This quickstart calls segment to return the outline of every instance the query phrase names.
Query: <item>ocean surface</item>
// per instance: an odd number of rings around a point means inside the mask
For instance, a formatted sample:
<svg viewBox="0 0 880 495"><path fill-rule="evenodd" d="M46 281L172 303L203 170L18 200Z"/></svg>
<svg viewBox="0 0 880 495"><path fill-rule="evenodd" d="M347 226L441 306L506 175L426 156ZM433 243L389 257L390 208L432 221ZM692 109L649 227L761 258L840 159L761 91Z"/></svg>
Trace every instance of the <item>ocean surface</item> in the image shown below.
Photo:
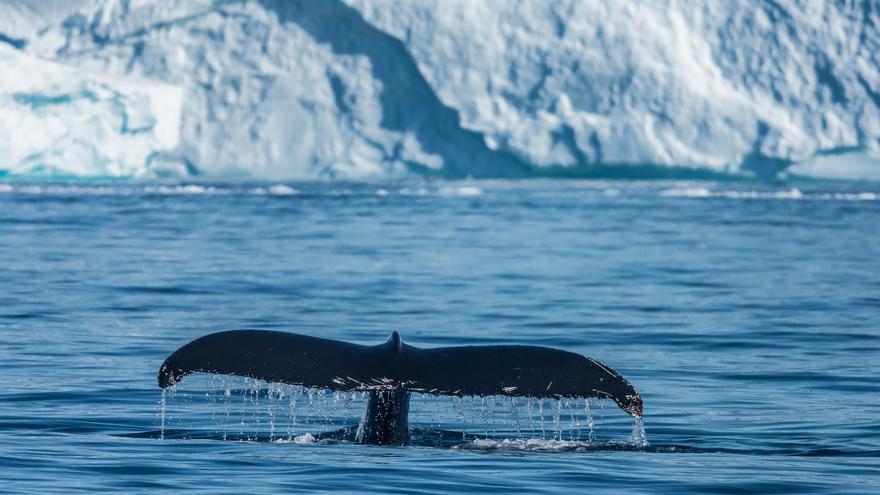
<svg viewBox="0 0 880 495"><path fill-rule="evenodd" d="M878 493L880 473L880 184L850 183L527 180L458 182L229 184L110 182L0 182L0 493L102 492L277 493L281 492L494 493ZM205 333L234 328L266 328L376 345L397 329L407 343L419 346L518 343L557 347L589 355L620 372L640 390L645 403L644 432L612 403L414 396L412 404L413 446L364 446L324 437L320 433L357 423L364 402L361 395L311 391L231 377L194 375L163 395L155 380L160 364L175 348Z"/></svg>

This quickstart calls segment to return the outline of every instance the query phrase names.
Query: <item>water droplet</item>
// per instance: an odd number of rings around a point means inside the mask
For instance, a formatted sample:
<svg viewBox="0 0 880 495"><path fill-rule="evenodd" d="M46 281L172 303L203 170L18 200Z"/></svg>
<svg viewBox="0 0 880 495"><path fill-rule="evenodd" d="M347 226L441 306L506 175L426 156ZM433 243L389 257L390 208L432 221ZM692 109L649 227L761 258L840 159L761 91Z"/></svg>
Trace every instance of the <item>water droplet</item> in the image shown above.
<svg viewBox="0 0 880 495"><path fill-rule="evenodd" d="M633 425L632 431L629 436L627 442L632 445L639 448L643 448L649 446L642 419L635 419Z"/></svg>
<svg viewBox="0 0 880 495"><path fill-rule="evenodd" d="M160 439L165 439L165 432L166 410L166 389L162 389L161 393L161 397L159 402L160 408L159 417L160 415Z"/></svg>

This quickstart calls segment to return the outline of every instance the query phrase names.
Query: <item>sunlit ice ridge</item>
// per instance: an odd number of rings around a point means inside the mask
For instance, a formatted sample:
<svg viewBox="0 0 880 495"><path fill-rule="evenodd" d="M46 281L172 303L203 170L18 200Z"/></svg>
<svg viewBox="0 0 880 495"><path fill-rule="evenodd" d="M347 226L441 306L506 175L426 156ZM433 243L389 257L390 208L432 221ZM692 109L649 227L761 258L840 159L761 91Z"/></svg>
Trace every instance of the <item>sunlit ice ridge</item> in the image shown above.
<svg viewBox="0 0 880 495"><path fill-rule="evenodd" d="M564 177L647 178L799 177L880 181L880 10L875 2L636 2L526 1L518 2L329 0L325 1L95 0L2 0L0 14L0 176L16 178L56 177L195 178L252 181L343 179L391 180L416 176L495 178Z"/></svg>

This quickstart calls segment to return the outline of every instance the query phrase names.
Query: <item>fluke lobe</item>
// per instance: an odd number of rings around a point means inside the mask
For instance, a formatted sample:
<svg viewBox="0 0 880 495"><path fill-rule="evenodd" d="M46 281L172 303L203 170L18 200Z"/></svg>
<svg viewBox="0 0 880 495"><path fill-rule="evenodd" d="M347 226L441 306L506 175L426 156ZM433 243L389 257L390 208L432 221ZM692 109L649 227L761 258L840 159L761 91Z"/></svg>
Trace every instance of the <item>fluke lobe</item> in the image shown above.
<svg viewBox="0 0 880 495"><path fill-rule="evenodd" d="M191 341L170 355L161 366L158 379L161 388L172 386L189 373L200 372L236 375L315 388L343 391L369 391L369 397L357 434L357 441L370 444L405 444L408 440L409 392L456 396L475 395L479 396L498 395L544 398L582 397L614 400L620 408L636 418L642 418L643 405L639 394L629 382L610 368L590 358L574 353L546 347L518 345L466 346L421 349L402 343L398 333L394 331L384 344L369 346L284 332L260 330L234 330L210 334Z"/></svg>

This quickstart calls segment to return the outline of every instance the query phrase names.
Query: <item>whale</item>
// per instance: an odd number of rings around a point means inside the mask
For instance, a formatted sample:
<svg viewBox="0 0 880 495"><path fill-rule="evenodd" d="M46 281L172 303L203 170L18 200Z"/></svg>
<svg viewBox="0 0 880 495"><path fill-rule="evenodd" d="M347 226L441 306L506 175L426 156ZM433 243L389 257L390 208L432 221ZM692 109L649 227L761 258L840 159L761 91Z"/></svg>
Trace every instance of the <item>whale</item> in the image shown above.
<svg viewBox="0 0 880 495"><path fill-rule="evenodd" d="M411 393L459 396L520 396L538 398L593 398L613 400L623 411L640 420L643 415L643 401L633 385L611 368L587 356L555 348L526 345L494 345L421 348L403 343L398 332L393 332L384 343L370 346L280 331L244 329L218 332L200 337L185 344L167 357L160 367L158 381L160 388L174 386L189 374L199 372L240 376L313 388L340 391L360 391L368 393L364 411L355 434L356 443L381 445L405 445L409 440L408 412Z"/></svg>

